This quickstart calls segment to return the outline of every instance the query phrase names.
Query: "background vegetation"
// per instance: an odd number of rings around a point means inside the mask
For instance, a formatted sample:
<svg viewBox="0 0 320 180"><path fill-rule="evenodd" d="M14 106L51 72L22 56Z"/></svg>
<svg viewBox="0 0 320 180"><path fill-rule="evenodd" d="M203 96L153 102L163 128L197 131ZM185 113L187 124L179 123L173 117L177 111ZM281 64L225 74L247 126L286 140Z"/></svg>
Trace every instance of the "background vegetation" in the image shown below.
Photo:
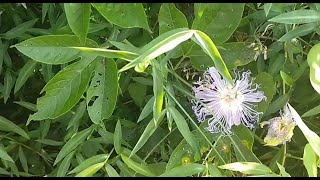
<svg viewBox="0 0 320 180"><path fill-rule="evenodd" d="M320 165L320 120L320 94L320 44L320 3L268 3L192 4L155 3L117 4L95 3L90 4L38 3L33 4L17 3L0 3L0 12L0 172L1 176L317 176ZM232 127L234 135L211 134L205 130L206 123L199 124L191 108L192 85L207 68L214 65L224 77L231 79L232 70L250 70L268 99L255 108L264 113L259 122L279 116L279 112L288 101L298 114L294 114L297 123L292 140L284 145L266 146L264 140L268 128L260 128L258 122L253 132L241 125Z"/></svg>

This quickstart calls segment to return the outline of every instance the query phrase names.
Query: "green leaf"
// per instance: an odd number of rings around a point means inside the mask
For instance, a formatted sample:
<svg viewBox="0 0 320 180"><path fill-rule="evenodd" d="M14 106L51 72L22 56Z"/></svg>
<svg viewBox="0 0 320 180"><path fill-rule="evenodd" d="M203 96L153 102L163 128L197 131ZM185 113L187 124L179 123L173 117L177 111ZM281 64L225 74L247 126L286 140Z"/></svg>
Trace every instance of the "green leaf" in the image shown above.
<svg viewBox="0 0 320 180"><path fill-rule="evenodd" d="M130 96L133 100L134 102L138 107L142 107L143 103L144 103L144 99L146 95L147 91L147 86L143 84L139 83L130 83L128 87L128 91Z"/></svg>
<svg viewBox="0 0 320 180"><path fill-rule="evenodd" d="M304 135L311 146L314 152L320 157L320 137L314 132L307 127L299 115L293 107L289 104L288 104L290 112L291 112L292 116L295 121L296 124L300 129Z"/></svg>
<svg viewBox="0 0 320 180"><path fill-rule="evenodd" d="M188 28L188 24L187 20L185 16L180 10L175 7L174 3L163 3L160 8L158 17L159 23L159 34L162 34L168 31L179 28Z"/></svg>
<svg viewBox="0 0 320 180"><path fill-rule="evenodd" d="M110 155L111 154L98 154L100 155L96 155L89 158L85 160L71 171L68 174L78 173L86 169L95 164L103 162L109 159Z"/></svg>
<svg viewBox="0 0 320 180"><path fill-rule="evenodd" d="M288 74L281 70L280 69L280 73L281 77L285 83L286 84L290 86L294 85L293 84L293 80Z"/></svg>
<svg viewBox="0 0 320 180"><path fill-rule="evenodd" d="M140 137L138 141L134 147L130 155L130 157L134 154L139 150L141 149L141 148L147 141L155 131L158 127L158 126L161 122L163 118L159 118L156 124L153 120L149 121L149 122L144 131Z"/></svg>
<svg viewBox="0 0 320 180"><path fill-rule="evenodd" d="M66 174L70 166L71 161L74 156L75 151L73 151L70 153L64 158L59 166L58 171L56 176L59 177L64 177Z"/></svg>
<svg viewBox="0 0 320 180"><path fill-rule="evenodd" d="M179 28L174 30L166 32L167 33L162 34L143 47L140 51L140 53L142 54L119 70L119 72L122 72L127 70L135 66L135 70L138 72L143 72L148 66L151 62L152 59L154 59L160 55L173 49L181 43L191 38L194 32L194 31L186 29L187 28Z"/></svg>
<svg viewBox="0 0 320 180"><path fill-rule="evenodd" d="M18 150L19 159L23 169L27 174L28 172L28 166L27 159L25 155L21 146L19 146L19 152Z"/></svg>
<svg viewBox="0 0 320 180"><path fill-rule="evenodd" d="M165 65L160 64L156 61L155 61L152 69L153 83L154 102L153 107L153 119L155 123L156 123L161 114L163 104L164 94L163 83L164 85L164 77L162 76L165 76L163 71L162 70L167 66Z"/></svg>
<svg viewBox="0 0 320 180"><path fill-rule="evenodd" d="M117 172L111 165L107 164L105 165L105 169L109 177L120 177L120 176Z"/></svg>
<svg viewBox="0 0 320 180"><path fill-rule="evenodd" d="M272 3L267 3L263 6L266 17L267 17L272 6Z"/></svg>
<svg viewBox="0 0 320 180"><path fill-rule="evenodd" d="M174 3L163 3L160 8L158 17L159 25L159 34L162 34L171 30L179 28L188 28L188 24L187 20L185 16L180 10L175 7ZM176 56L180 56L182 55L182 51L181 47L179 47L179 51L177 53L178 55Z"/></svg>
<svg viewBox="0 0 320 180"><path fill-rule="evenodd" d="M102 168L105 164L105 162L100 162L102 163L98 163L91 166L81 172L74 177L90 177Z"/></svg>
<svg viewBox="0 0 320 180"><path fill-rule="evenodd" d="M195 159L200 159L200 150L198 142L194 139L192 134L185 119L184 118L180 113L175 107L169 107L168 110L172 116L180 132L184 138L190 145L191 146L195 153Z"/></svg>
<svg viewBox="0 0 320 180"><path fill-rule="evenodd" d="M67 20L69 25L72 30L73 33L80 38L80 40L81 44L85 44L87 33L88 35L89 23L90 19L90 15L91 9L90 10L91 5L88 3L64 3L64 6Z"/></svg>
<svg viewBox="0 0 320 180"><path fill-rule="evenodd" d="M152 172L151 171L147 165L143 165L136 162L132 160L126 156L122 154L121 153L121 157L125 164L127 164L129 168L130 168L140 174L145 175L143 176L153 177L156 175Z"/></svg>
<svg viewBox="0 0 320 180"><path fill-rule="evenodd" d="M14 103L15 103L32 111L36 112L37 110L36 105L32 103L28 102L20 101L14 101Z"/></svg>
<svg viewBox="0 0 320 180"><path fill-rule="evenodd" d="M86 103L85 101L81 101L79 105L75 112L75 113L70 120L67 128L68 129L73 126L74 127L79 127L80 121L86 111Z"/></svg>
<svg viewBox="0 0 320 180"><path fill-rule="evenodd" d="M191 39L193 40L198 44L201 46L205 53L207 53L211 58L214 62L216 68L220 73L228 82L232 84L232 78L221 56L215 45L209 37L204 33L200 31L196 30L195 34L194 32L195 39Z"/></svg>
<svg viewBox="0 0 320 180"><path fill-rule="evenodd" d="M309 177L317 177L317 155L313 150L310 144L308 143L307 143L304 148L303 161L303 163L305 167L307 170Z"/></svg>
<svg viewBox="0 0 320 180"><path fill-rule="evenodd" d="M109 118L112 114L114 110L116 104L118 92L118 86L117 65L113 59L105 59L101 61L96 65L96 70L95 74L87 91L87 107L88 113L91 119L95 124L99 124L103 119ZM90 100L95 99L92 105L89 105Z"/></svg>
<svg viewBox="0 0 320 180"><path fill-rule="evenodd" d="M288 174L285 170L285 169L282 165L277 162L276 163L280 171L280 175L283 177L291 177L290 174Z"/></svg>
<svg viewBox="0 0 320 180"><path fill-rule="evenodd" d="M39 62L49 64L62 64L67 63L79 57L83 58L88 56L88 54L85 50L85 48L81 49L82 45L80 42L78 37L73 35L49 35L45 36L41 36L29 39L13 46L21 52L32 59ZM97 47L98 45L93 40L87 39L84 47Z"/></svg>
<svg viewBox="0 0 320 180"><path fill-rule="evenodd" d="M10 172L9 172L4 169L0 167L0 174L7 175L9 176L10 174Z"/></svg>
<svg viewBox="0 0 320 180"><path fill-rule="evenodd" d="M13 159L12 159L2 147L0 147L0 158L14 163Z"/></svg>
<svg viewBox="0 0 320 180"><path fill-rule="evenodd" d="M224 43L222 46L224 49L219 50L220 53L228 69L233 69L238 67L239 66L243 66L255 60L254 57L256 52L255 52L253 47L250 47L250 43L238 42L232 42L230 43Z"/></svg>
<svg viewBox="0 0 320 180"><path fill-rule="evenodd" d="M311 10L296 10L281 14L268 20L268 21L280 23L289 24L297 24L310 23L320 21L320 13L319 11Z"/></svg>
<svg viewBox="0 0 320 180"><path fill-rule="evenodd" d="M143 5L140 3L123 3L119 4L113 3L92 3L92 4L99 12L104 18L113 24L124 28L128 28L139 27L144 29L150 32L151 34L151 30L149 27L147 17L145 13Z"/></svg>
<svg viewBox="0 0 320 180"><path fill-rule="evenodd" d="M316 23L309 23L311 24L307 24L301 25L288 32L279 39L278 41L288 41L294 38L295 38L307 35L317 29L319 25Z"/></svg>
<svg viewBox="0 0 320 180"><path fill-rule="evenodd" d="M246 148L250 151L252 152L253 142L254 144L254 138L251 132L248 128L243 125L238 125L240 126L234 126L232 129L236 136L238 136L238 137L245 148Z"/></svg>
<svg viewBox="0 0 320 180"><path fill-rule="evenodd" d="M116 126L114 134L114 146L117 153L117 154L121 154L121 150L122 150L121 146L122 132L120 120L118 120Z"/></svg>
<svg viewBox="0 0 320 180"><path fill-rule="evenodd" d="M236 162L234 163L226 164L218 167L222 169L226 169L234 171L238 171L245 174L260 175L268 174L272 173L271 169L268 167L260 163L252 162Z"/></svg>
<svg viewBox="0 0 320 180"><path fill-rule="evenodd" d="M92 131L92 127L94 126L92 126L79 132L72 137L62 148L58 154L54 162L54 166L55 165L59 162L71 152L76 149L79 145L83 143L83 142L89 135Z"/></svg>
<svg viewBox="0 0 320 180"><path fill-rule="evenodd" d="M87 88L95 64L91 62L95 59L93 58L89 59L85 59L72 64L66 67L62 70L57 73L46 85L42 90L42 92L46 91L45 95L37 100L37 106L38 112L37 112L29 117L30 120L34 120L53 119L58 117L64 114L77 104L83 94Z"/></svg>
<svg viewBox="0 0 320 180"><path fill-rule="evenodd" d="M10 93L14 85L15 79L13 75L12 74L8 68L5 74L4 81L3 95L4 99L4 102L5 104L10 96Z"/></svg>
<svg viewBox="0 0 320 180"><path fill-rule="evenodd" d="M216 166L216 165L212 163L208 163L208 170L210 174L211 177L223 177L223 176L219 170Z"/></svg>
<svg viewBox="0 0 320 180"><path fill-rule="evenodd" d="M127 168L129 167L120 160L117 160L116 163L120 170L120 175L128 177L133 177L135 174L135 172L129 168Z"/></svg>
<svg viewBox="0 0 320 180"><path fill-rule="evenodd" d="M29 29L34 26L34 25L38 19L38 18L31 20L18 25L19 26L17 26L10 30L5 33L4 36L5 39L11 39L21 36L23 34Z"/></svg>
<svg viewBox="0 0 320 180"><path fill-rule="evenodd" d="M320 57L319 59L320 53L320 43L314 45L310 50L308 54L307 59L308 64L310 67L310 78L311 84L316 91L320 94L320 78L319 74L320 70ZM319 13L320 15L320 12L318 12Z"/></svg>
<svg viewBox="0 0 320 180"><path fill-rule="evenodd" d="M33 73L37 64L37 62L32 60L29 60L20 70L18 77L16 81L14 89L14 93L15 93L24 85L27 80Z"/></svg>
<svg viewBox="0 0 320 180"><path fill-rule="evenodd" d="M257 74L255 82L261 86L260 91L263 91L265 96L268 98L264 101L261 101L256 109L258 112L262 112L265 113L272 99L276 92L276 85L273 80L273 77L269 74L265 72L264 72ZM265 116L265 114L262 115ZM261 115L260 118L261 120Z"/></svg>
<svg viewBox="0 0 320 180"><path fill-rule="evenodd" d="M317 106L308 111L304 113L301 117L307 117L315 115L320 113L320 105Z"/></svg>
<svg viewBox="0 0 320 180"><path fill-rule="evenodd" d="M291 94L287 93L281 96L270 104L267 109L264 115L265 116L269 115L270 114L274 113L283 108L288 101L290 97L290 95Z"/></svg>
<svg viewBox="0 0 320 180"><path fill-rule="evenodd" d="M14 163L13 159L11 158L5 150L5 149L2 144L1 142L0 144L0 158L11 162ZM8 163L5 161L1 161L5 164L4 162Z"/></svg>
<svg viewBox="0 0 320 180"><path fill-rule="evenodd" d="M201 7L201 11L197 13L194 20L192 25L192 29L196 29L202 31L208 35L212 39L214 43L219 45L227 41L231 36L238 26L242 17L242 14L244 10L244 3L207 3Z"/></svg>
<svg viewBox="0 0 320 180"><path fill-rule="evenodd" d="M153 111L154 97L153 95L153 97L149 99L149 100L146 104L142 110L140 115L137 121L137 123L138 123L145 118Z"/></svg>
<svg viewBox="0 0 320 180"><path fill-rule="evenodd" d="M48 139L38 139L40 140L35 140L38 142L42 144L54 146L60 146L64 144L63 142L59 142L54 140Z"/></svg>
<svg viewBox="0 0 320 180"><path fill-rule="evenodd" d="M191 163L192 164L188 164L176 167L168 170L164 173L159 176L161 177L182 177L191 176L195 174L203 172L205 170L205 166L201 164Z"/></svg>
<svg viewBox="0 0 320 180"><path fill-rule="evenodd" d="M27 133L22 129L11 121L1 116L0 117L0 129L1 131L10 132L14 132L28 139L30 139Z"/></svg>
<svg viewBox="0 0 320 180"><path fill-rule="evenodd" d="M44 22L46 15L50 6L50 3L43 3L42 6L42 24Z"/></svg>

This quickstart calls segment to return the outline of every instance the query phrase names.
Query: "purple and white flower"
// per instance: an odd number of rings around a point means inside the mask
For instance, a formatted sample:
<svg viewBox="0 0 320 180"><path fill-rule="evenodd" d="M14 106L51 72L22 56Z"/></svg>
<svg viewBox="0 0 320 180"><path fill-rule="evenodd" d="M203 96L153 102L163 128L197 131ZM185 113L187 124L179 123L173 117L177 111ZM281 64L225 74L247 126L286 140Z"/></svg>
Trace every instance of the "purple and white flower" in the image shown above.
<svg viewBox="0 0 320 180"><path fill-rule="evenodd" d="M197 86L192 88L196 99L192 99L192 108L200 123L208 119L208 130L213 133L224 132L232 135L231 128L234 125L238 126L242 123L247 127L251 129L254 127L254 123L258 120L262 112L258 112L252 108L257 105L254 104L266 99L262 91L258 91L259 85L254 83L249 79L251 72L249 71L243 72L241 76L240 73L236 74L232 84L228 83L213 66L203 73L203 79L199 78L199 82L193 83Z"/></svg>

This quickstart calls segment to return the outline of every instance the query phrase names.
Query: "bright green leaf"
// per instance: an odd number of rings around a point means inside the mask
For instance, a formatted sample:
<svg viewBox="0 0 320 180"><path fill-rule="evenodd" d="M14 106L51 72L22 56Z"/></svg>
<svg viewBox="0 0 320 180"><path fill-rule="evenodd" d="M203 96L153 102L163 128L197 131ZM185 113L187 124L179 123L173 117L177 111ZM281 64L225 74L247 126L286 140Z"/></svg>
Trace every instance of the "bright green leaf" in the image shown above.
<svg viewBox="0 0 320 180"><path fill-rule="evenodd" d="M90 177L102 168L105 164L105 162L100 162L102 163L98 163L91 166L81 172L74 177Z"/></svg>
<svg viewBox="0 0 320 180"><path fill-rule="evenodd" d="M317 177L317 155L314 151L309 143L304 147L303 162L303 163L305 167L307 170L309 177Z"/></svg>
<svg viewBox="0 0 320 180"><path fill-rule="evenodd" d="M290 112L291 112L293 119L294 119L296 124L300 129L306 138L309 143L316 154L320 157L320 137L314 132L307 127L299 115L293 107L289 104L288 104Z"/></svg>
<svg viewBox="0 0 320 180"><path fill-rule="evenodd" d="M96 155L89 158L81 162L81 164L80 164L67 174L71 174L80 172L86 169L95 164L103 162L107 160L110 156L110 154L98 154L100 155Z"/></svg>
<svg viewBox="0 0 320 180"><path fill-rule="evenodd" d="M218 167L222 169L226 169L234 171L238 171L245 174L259 175L268 174L272 173L271 169L268 167L262 164L254 162L236 162L234 163L226 164Z"/></svg>
<svg viewBox="0 0 320 180"><path fill-rule="evenodd" d="M319 43L315 45L310 49L310 50L308 54L307 59L308 64L310 67L310 78L311 84L316 91L320 94L320 74L319 76L320 68L320 43ZM318 12L319 13L320 15L320 12Z"/></svg>

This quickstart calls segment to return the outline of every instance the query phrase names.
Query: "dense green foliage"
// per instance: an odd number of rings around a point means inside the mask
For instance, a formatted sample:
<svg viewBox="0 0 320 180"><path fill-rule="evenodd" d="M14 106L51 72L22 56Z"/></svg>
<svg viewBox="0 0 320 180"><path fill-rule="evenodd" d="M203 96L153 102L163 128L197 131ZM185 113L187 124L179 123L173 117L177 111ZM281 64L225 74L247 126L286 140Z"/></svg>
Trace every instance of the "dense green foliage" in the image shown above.
<svg viewBox="0 0 320 180"><path fill-rule="evenodd" d="M225 176L319 176L320 158L320 120L320 3L175 3L126 3L122 4L102 3L37 3L33 4L17 3L0 3L0 176L208 176L212 177ZM232 82L234 71L250 70L267 99L257 104L255 109L263 114L252 131L243 125L232 127L233 134L210 133L206 129L206 123L199 123L191 107L192 87L207 68L214 66L227 82ZM280 145L277 138L264 142L269 127L258 124L278 116L287 103L295 122L291 141Z"/></svg>

